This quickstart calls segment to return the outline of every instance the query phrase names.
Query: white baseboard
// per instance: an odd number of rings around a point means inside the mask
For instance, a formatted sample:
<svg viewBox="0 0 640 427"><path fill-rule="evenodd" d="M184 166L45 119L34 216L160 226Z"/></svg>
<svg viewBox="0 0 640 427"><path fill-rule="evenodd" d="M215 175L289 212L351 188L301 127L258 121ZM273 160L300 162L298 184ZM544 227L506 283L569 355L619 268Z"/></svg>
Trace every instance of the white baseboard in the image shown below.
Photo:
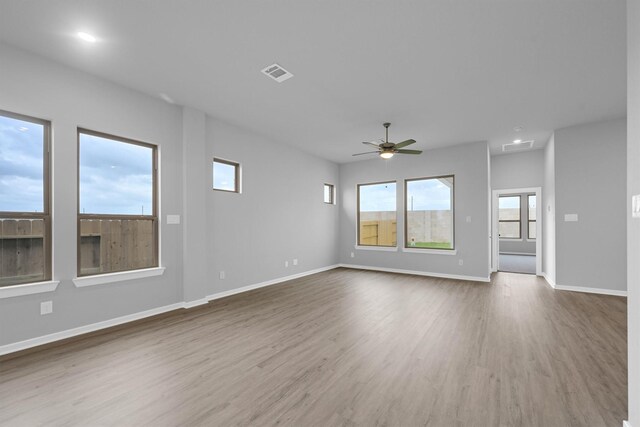
<svg viewBox="0 0 640 427"><path fill-rule="evenodd" d="M0 346L0 355L8 354L26 349L88 333L126 323L167 312L178 309L184 308L184 303L181 302L132 314L119 317L112 319L70 329L18 342Z"/></svg>
<svg viewBox="0 0 640 427"><path fill-rule="evenodd" d="M38 346L115 326L178 309L187 309L206 304L213 300L264 287L329 270L337 268L336 264L292 275L274 279L256 284L214 294L201 299L185 302L180 302L168 305L99 322L22 341L8 344L0 346L0 356Z"/></svg>
<svg viewBox="0 0 640 427"><path fill-rule="evenodd" d="M291 280L326 271L340 267L336 264L295 274L266 281L255 284L220 292L207 296L207 301L210 301L249 291L269 286Z"/></svg>
<svg viewBox="0 0 640 427"><path fill-rule="evenodd" d="M632 427L630 423L629 422L629 421L624 420L623 423L623 427Z"/></svg>
<svg viewBox="0 0 640 427"><path fill-rule="evenodd" d="M490 282L490 278L488 277L467 276L463 275L457 275L442 273L436 273L430 272L409 270L390 268L347 264L339 264L340 267L365 270L379 271L423 276L443 278L471 281Z"/></svg>
<svg viewBox="0 0 640 427"><path fill-rule="evenodd" d="M597 294L617 296L627 297L627 291L614 290L599 288L568 286L558 285L550 279L546 273L541 274L552 289L558 290L576 292L592 293Z"/></svg>

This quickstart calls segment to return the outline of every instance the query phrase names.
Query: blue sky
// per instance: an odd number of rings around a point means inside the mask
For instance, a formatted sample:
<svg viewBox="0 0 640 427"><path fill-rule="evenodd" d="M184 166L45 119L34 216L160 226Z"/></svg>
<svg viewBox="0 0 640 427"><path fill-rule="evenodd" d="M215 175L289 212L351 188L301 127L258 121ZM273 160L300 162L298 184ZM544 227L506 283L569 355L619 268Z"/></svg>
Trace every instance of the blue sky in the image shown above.
<svg viewBox="0 0 640 427"><path fill-rule="evenodd" d="M111 140L91 135L80 134L80 213L152 215L152 205L153 183L152 177L153 159L153 150L148 147Z"/></svg>
<svg viewBox="0 0 640 427"><path fill-rule="evenodd" d="M152 184L153 150L147 147L119 142L84 134L81 136L80 159L80 211L86 213L113 214L152 214ZM43 125L0 116L0 211L27 212L43 212Z"/></svg>
<svg viewBox="0 0 640 427"><path fill-rule="evenodd" d="M235 166L227 164L218 162L214 162L213 172L213 176L214 188L232 191L235 191Z"/></svg>
<svg viewBox="0 0 640 427"><path fill-rule="evenodd" d="M407 206L408 210L412 210L412 200L413 202L413 210L451 210L452 190L447 184L445 179L436 179L419 180L407 182Z"/></svg>
<svg viewBox="0 0 640 427"><path fill-rule="evenodd" d="M0 211L25 212L43 212L43 139L44 126L37 124L0 116Z"/></svg>
<svg viewBox="0 0 640 427"><path fill-rule="evenodd" d="M413 210L447 210L451 209L452 191L443 179L427 179L429 180L409 181L407 184L407 201L409 211L413 205ZM396 211L396 183L388 183L386 184L377 184L360 186L360 208L362 212L381 211Z"/></svg>
<svg viewBox="0 0 640 427"><path fill-rule="evenodd" d="M520 198L517 196L509 196L505 197L501 196L499 199L499 208L501 209L516 208L520 208Z"/></svg>

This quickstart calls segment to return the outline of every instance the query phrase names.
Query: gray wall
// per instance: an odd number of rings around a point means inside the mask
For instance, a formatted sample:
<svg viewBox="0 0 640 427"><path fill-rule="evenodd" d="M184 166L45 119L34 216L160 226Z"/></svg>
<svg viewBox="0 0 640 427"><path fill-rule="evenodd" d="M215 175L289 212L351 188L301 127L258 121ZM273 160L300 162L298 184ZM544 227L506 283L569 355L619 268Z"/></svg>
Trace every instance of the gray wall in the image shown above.
<svg viewBox="0 0 640 427"><path fill-rule="evenodd" d="M19 50L0 44L0 109L51 120L53 129L53 278L61 282L55 292L0 299L0 346L185 301L198 301L214 293L336 264L339 206L323 204L323 183L339 184L338 165L209 118L198 110L170 105L160 100L68 68ZM76 275L77 149L76 130L77 126L157 144L160 158L161 263L166 269L163 276L78 288L71 281ZM226 194L212 191L211 159L215 155L240 161L243 167L243 195ZM53 314L40 316L40 301L53 300ZM181 225L166 225L166 214L181 214ZM299 259L299 266L284 267L284 260ZM224 282L219 280L218 271L225 269L228 276Z"/></svg>
<svg viewBox="0 0 640 427"><path fill-rule="evenodd" d="M51 120L53 128L53 275L60 283L56 292L0 299L0 345L19 341L150 309L171 304L182 300L182 268L181 263L182 243L181 226L161 224L162 246L162 262L166 269L164 276L76 289L71 279L76 277L77 150L77 126L157 144L161 161L161 214L173 214L182 212L180 151L181 129L180 109L155 99L0 44L0 109L11 111ZM40 301L53 300L53 314L40 316Z"/></svg>
<svg viewBox="0 0 640 427"><path fill-rule="evenodd" d="M629 393L628 397L629 417L630 424L636 427L640 426L640 262L640 219L632 219L630 215L630 203L631 195L640 195L640 171L638 167L640 163L640 0L627 0L628 17L628 103L627 182L628 186L626 215L628 226L627 242L628 252L627 256L628 262L628 345Z"/></svg>
<svg viewBox="0 0 640 427"><path fill-rule="evenodd" d="M554 134L555 148L556 243L556 283L561 286L587 287L626 291L626 230L626 119L619 119L570 127L556 130ZM565 222L564 214L578 214L578 222Z"/></svg>
<svg viewBox="0 0 640 427"><path fill-rule="evenodd" d="M511 189L515 188L544 187L544 149L539 149L531 151L493 156L491 160L491 185L493 190Z"/></svg>
<svg viewBox="0 0 640 427"><path fill-rule="evenodd" d="M489 274L489 195L489 162L486 143L473 143L427 151L419 156L396 156L387 162L379 158L340 165L339 205L341 210L339 246L340 263L348 264L487 278ZM356 184L397 180L398 232L398 247L404 247L403 180L409 178L436 176L455 174L455 246L458 252L455 256L435 254L396 252L388 252L354 249L356 241ZM465 222L468 215L472 222ZM458 260L463 260L463 266L459 265ZM353 259L350 255L351 251L356 255Z"/></svg>
<svg viewBox="0 0 640 427"><path fill-rule="evenodd" d="M330 205L323 202L324 183L334 184L340 190L338 165L271 141L264 137L217 120L207 119L207 162L211 162L214 156L239 162L242 168L242 195L211 190L212 180L210 175L206 183L208 187L207 204L210 226L208 233L208 275L210 282L210 293L218 292L337 264L336 244L338 232L339 205ZM220 280L219 271L225 271L226 279ZM298 259L298 266L291 265L294 258ZM285 260L289 260L289 267L285 267Z"/></svg>
<svg viewBox="0 0 640 427"><path fill-rule="evenodd" d="M556 210L555 203L555 137L553 133L547 143L544 150L544 188L542 194L542 219L543 223L542 232L542 271L551 282L555 285L556 277L556 234L555 214Z"/></svg>

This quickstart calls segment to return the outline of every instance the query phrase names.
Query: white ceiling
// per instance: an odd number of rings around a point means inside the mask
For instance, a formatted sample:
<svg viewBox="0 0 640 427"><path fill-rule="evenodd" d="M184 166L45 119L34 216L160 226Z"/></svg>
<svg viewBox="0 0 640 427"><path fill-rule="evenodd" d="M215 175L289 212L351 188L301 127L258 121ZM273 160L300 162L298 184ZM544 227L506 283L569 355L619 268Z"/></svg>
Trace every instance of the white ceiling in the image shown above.
<svg viewBox="0 0 640 427"><path fill-rule="evenodd" d="M440 0L436 1L328 0L160 0L66 0L0 0L0 40L152 95L166 93L179 104L199 108L216 117L246 127L277 140L337 162L353 161L351 154L368 150L359 142L384 136L383 121L391 121L390 140L397 142L412 137L419 142L410 148L424 149L487 139L496 154L501 145L517 137L536 140L539 148L555 128L626 115L626 43L625 2L617 0ZM294 78L278 84L259 71L275 61L294 74ZM92 46L75 38L76 31L87 31L100 39ZM517 125L525 128L518 136L512 129Z"/></svg>

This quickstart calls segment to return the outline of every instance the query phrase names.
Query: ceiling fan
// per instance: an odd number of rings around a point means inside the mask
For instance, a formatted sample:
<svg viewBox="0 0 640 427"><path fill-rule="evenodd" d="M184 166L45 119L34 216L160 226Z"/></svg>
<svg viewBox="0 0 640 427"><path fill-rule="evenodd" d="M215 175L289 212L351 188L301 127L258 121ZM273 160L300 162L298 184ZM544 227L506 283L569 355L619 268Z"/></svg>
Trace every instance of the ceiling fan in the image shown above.
<svg viewBox="0 0 640 427"><path fill-rule="evenodd" d="M391 143L388 139L388 129L391 124L387 122L383 124L386 130L386 139L382 143L378 144L371 142L363 142L363 144L373 146L377 148L377 150L368 152L353 154L355 156L377 153L382 159L390 159L395 154L421 154L422 150L412 150L404 149L402 148L417 142L413 139L409 139L399 143Z"/></svg>

